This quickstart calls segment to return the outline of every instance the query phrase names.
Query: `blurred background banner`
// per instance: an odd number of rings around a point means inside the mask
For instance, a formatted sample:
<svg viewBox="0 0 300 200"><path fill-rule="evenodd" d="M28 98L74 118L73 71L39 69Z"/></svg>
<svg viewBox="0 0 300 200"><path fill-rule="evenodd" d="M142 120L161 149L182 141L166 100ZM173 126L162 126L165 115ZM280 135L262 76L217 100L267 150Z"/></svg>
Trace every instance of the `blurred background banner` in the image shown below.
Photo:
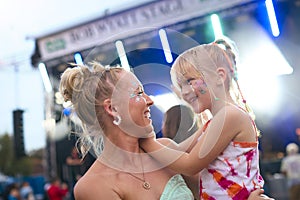
<svg viewBox="0 0 300 200"><path fill-rule="evenodd" d="M149 31L148 29L168 26L180 22L188 20L208 14L212 12L227 9L235 6L239 6L252 1L250 0L233 0L229 1L211 0L162 0L160 1L156 1L127 10L111 14L87 23L43 37L37 40L38 46L40 51L41 59L45 61L46 60L62 56L71 53L94 47L96 45L100 45L104 43L115 41L118 39L122 39L127 37Z"/></svg>

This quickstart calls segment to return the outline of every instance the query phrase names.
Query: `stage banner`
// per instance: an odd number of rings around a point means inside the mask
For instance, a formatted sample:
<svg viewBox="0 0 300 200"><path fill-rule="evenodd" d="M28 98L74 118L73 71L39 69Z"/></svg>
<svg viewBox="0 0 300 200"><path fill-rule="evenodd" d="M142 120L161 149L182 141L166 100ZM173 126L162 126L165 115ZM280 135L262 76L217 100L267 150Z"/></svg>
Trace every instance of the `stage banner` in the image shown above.
<svg viewBox="0 0 300 200"><path fill-rule="evenodd" d="M56 33L43 37L37 39L37 41L41 56L41 60L44 61L67 55L74 52L80 51L128 37L160 28L205 15L218 11L241 5L251 2L251 0L162 0L158 1L154 1L150 3L116 13L109 15L85 24L81 25Z"/></svg>

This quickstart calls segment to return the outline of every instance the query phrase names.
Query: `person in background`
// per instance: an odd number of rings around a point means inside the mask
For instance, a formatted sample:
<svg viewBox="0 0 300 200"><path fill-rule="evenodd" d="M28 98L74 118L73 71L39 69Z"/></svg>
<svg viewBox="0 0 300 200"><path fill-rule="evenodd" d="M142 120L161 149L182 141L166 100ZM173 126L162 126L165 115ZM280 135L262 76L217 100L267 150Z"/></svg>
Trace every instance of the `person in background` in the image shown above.
<svg viewBox="0 0 300 200"><path fill-rule="evenodd" d="M29 183L30 182L25 181L23 182L22 182L20 190L20 195L22 199L23 200L33 200L35 199L34 196L33 190Z"/></svg>
<svg viewBox="0 0 300 200"><path fill-rule="evenodd" d="M8 196L5 198L8 200L21 200L20 191L20 189L18 185L19 184L13 183L7 186L8 188Z"/></svg>
<svg viewBox="0 0 300 200"><path fill-rule="evenodd" d="M291 143L286 146L286 150L287 156L282 159L281 166L281 171L287 178L287 185L289 189L289 194L290 200L299 200L300 198L300 161L299 146L295 143Z"/></svg>
<svg viewBox="0 0 300 200"><path fill-rule="evenodd" d="M259 132L256 127L251 110L245 100L240 89L237 76L237 57L235 46L233 42L227 38L221 38L209 44L199 45L188 50L179 55L172 66L171 73L172 84L181 92L182 98L192 107L195 113L201 113L208 109L213 117L196 133L198 138L192 149L183 148L179 145L173 143L163 144L154 138L144 139L140 141L141 147L149 153L163 165L177 172L185 175L192 176L199 173L199 177L200 191L199 198L204 199L247 199L251 192L258 188L263 188L264 181L260 175L259 162L258 140Z"/></svg>
<svg viewBox="0 0 300 200"><path fill-rule="evenodd" d="M72 188L73 188L77 181L79 180L83 173L81 168L83 163L83 161L78 151L77 150L76 146L74 146L71 151L69 156L67 156L66 161L66 163L68 167L68 175L69 187ZM71 189L71 199L74 199L73 189Z"/></svg>
<svg viewBox="0 0 300 200"><path fill-rule="evenodd" d="M76 65L65 70L61 76L60 87L60 91L66 101L71 101L73 107L82 124L78 133L79 137L80 150L83 156L92 149L97 157L97 159L82 177L79 179L74 188L75 200L109 200L114 199L141 200L151 200L155 199L166 200L194 200L193 195L185 183L182 176L167 168L163 167L149 155L144 152L139 146L139 138L149 137L154 134L150 112L150 108L153 104L152 99L145 93L142 85L133 73L129 72L118 66L103 66L99 63L93 62L91 66L83 65ZM253 199L264 199L258 196L262 191L257 189L253 194Z"/></svg>
<svg viewBox="0 0 300 200"><path fill-rule="evenodd" d="M198 116L194 114L193 110L189 107L188 106L181 104L183 105L177 105L173 106L166 111L164 115L162 126L162 131L163 137L165 137L169 138L173 140L177 143L179 143L191 136L200 128Z"/></svg>
<svg viewBox="0 0 300 200"><path fill-rule="evenodd" d="M66 183L62 183L60 179L56 177L50 181L50 185L47 188L47 195L49 199L50 200L62 200L67 196L68 192L68 187Z"/></svg>

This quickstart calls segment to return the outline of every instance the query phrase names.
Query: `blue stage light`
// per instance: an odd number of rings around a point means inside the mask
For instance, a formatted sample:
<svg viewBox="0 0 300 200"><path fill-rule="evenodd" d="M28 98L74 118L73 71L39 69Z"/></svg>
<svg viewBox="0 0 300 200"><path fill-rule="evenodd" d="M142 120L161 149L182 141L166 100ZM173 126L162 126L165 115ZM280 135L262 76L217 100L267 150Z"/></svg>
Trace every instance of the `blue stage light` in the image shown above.
<svg viewBox="0 0 300 200"><path fill-rule="evenodd" d="M268 15L271 28L273 36L276 37L278 37L280 33L278 26L278 25L275 12L274 6L272 0L266 0L265 3L267 10Z"/></svg>
<svg viewBox="0 0 300 200"><path fill-rule="evenodd" d="M76 53L75 52L74 57L76 64L83 64L83 62L82 57L80 53Z"/></svg>
<svg viewBox="0 0 300 200"><path fill-rule="evenodd" d="M166 60L168 63L172 63L173 61L173 59L169 44L166 31L164 29L160 29L159 31L159 35L163 49Z"/></svg>

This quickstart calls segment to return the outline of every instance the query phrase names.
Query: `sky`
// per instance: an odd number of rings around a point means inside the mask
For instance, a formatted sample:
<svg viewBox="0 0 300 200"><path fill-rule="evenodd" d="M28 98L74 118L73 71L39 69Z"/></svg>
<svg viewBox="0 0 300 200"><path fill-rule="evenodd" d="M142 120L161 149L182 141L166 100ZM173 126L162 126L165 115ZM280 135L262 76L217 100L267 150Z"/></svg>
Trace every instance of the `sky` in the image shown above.
<svg viewBox="0 0 300 200"><path fill-rule="evenodd" d="M25 1L19 0L0 0L0 22L1 26L0 37L0 88L1 98L0 111L1 115L0 126L0 135L6 133L13 134L13 129L12 112L16 109L24 109L24 128L25 148L27 152L33 150L44 147L46 141L45 132L43 127L44 111L44 89L41 77L39 71L31 66L30 56L32 55L34 48L34 42L35 38L74 26L103 16L104 12L113 12L133 6L138 3L146 2L146 0L139 1L129 0L87 0L83 1L75 0L29 0Z"/></svg>

